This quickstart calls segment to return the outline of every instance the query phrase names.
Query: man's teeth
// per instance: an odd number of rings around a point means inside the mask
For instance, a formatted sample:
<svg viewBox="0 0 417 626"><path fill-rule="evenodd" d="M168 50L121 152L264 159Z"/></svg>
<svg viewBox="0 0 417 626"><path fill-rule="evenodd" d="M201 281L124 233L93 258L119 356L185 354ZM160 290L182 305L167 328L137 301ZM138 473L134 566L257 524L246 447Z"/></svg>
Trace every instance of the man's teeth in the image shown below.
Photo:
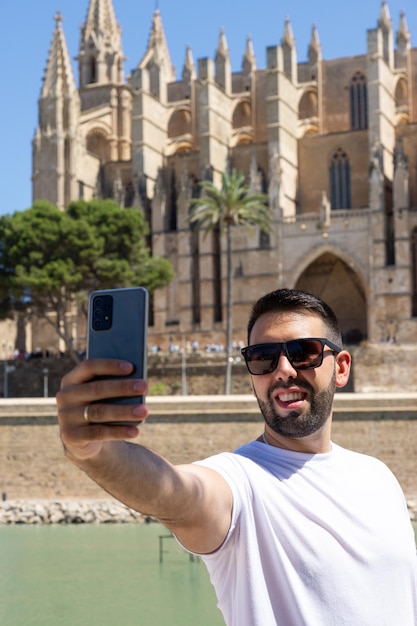
<svg viewBox="0 0 417 626"><path fill-rule="evenodd" d="M304 396L304 394L303 393L299 393L293 392L294 393L280 394L278 395L280 401L283 402L289 402L293 401L302 400Z"/></svg>

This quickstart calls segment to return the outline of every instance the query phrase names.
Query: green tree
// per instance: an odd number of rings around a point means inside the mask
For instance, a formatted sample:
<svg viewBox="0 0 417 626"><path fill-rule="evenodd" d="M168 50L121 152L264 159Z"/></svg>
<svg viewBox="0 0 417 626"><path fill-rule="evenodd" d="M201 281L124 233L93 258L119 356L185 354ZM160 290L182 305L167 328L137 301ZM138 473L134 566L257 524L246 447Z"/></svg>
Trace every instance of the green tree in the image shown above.
<svg viewBox="0 0 417 626"><path fill-rule="evenodd" d="M164 259L151 257L145 241L148 228L142 214L135 209L123 209L111 201L73 202L65 213L44 200L24 211L0 217L0 296L2 300L1 314L4 316L18 310L30 309L31 314L53 325L57 334L64 342L72 357L77 361L77 354L72 345L72 332L67 313L75 302L85 306L88 291L98 288L125 287L141 284L151 291L172 281L173 271L169 262Z"/></svg>
<svg viewBox="0 0 417 626"><path fill-rule="evenodd" d="M229 174L223 172L221 189L217 188L210 180L201 182L202 192L201 197L192 201L191 210L189 221L195 224L198 229L204 231L206 235L210 232L218 232L221 237L226 236L226 277L227 281L226 296L226 357L225 394L231 394L231 369L232 365L231 352L233 320L233 303L232 296L233 292L232 249L232 227L237 226L243 226L250 231L256 226L264 232L270 232L272 227L271 213L268 204L268 196L264 194L251 194L249 186L245 184L245 180L243 174L234 170Z"/></svg>

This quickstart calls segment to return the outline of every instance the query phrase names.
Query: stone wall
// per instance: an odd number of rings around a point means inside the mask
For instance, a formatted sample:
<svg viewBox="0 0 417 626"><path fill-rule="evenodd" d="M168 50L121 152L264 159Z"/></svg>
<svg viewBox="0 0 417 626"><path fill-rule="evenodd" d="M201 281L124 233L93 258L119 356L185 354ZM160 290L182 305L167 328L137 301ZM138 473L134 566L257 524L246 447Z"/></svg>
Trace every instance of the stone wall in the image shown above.
<svg viewBox="0 0 417 626"><path fill-rule="evenodd" d="M103 490L97 486L82 472L73 466L64 458L56 424L19 425L4 425L0 423L0 489L7 499L28 499L35 498L58 499L103 498ZM408 497L417 497L417 456L414 451L417 438L417 420L394 419L372 420L357 420L343 419L334 421L333 440L340 445L375 456L385 462L394 472ZM142 426L138 442L155 449L174 463L189 462L225 450L229 451L258 436L262 430L261 419L250 422L188 422L170 423L152 422L151 418Z"/></svg>
<svg viewBox="0 0 417 626"><path fill-rule="evenodd" d="M398 391L400 386L402 392L414 392L417 388L417 345L383 343L355 346L350 349L353 359L351 378L345 391L365 392ZM47 393L49 397L54 397L59 388L61 377L75 365L68 357L61 358L37 358L26 360L9 361L4 364L15 369L7 374L7 397L43 397L45 389L45 377L47 377ZM224 353L201 353L185 355L187 393L191 395L213 395L222 394L224 390L224 374L225 368ZM181 395L183 384L183 372L181 355L163 352L148 358L148 376L151 395ZM234 353L235 362L232 367L232 394L246 394L252 392L250 381L244 362L240 358L240 353ZM5 367L0 365L0 396L4 395L5 387L4 383Z"/></svg>

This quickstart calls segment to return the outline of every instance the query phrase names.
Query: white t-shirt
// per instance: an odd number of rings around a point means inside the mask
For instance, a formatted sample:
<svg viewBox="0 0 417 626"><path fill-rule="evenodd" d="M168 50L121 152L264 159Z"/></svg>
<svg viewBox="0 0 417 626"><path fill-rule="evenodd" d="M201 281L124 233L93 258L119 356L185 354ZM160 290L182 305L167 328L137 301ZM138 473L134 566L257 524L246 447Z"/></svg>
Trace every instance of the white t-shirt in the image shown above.
<svg viewBox="0 0 417 626"><path fill-rule="evenodd" d="M397 481L389 469L377 459L346 450L333 443L331 452L322 454L306 454L287 451L258 442L252 442L231 453L223 453L198 462L217 471L226 479L233 493L233 510L231 526L225 542L215 553L203 556L218 598L218 604L228 626L417 626L417 562L414 536L403 494Z"/></svg>

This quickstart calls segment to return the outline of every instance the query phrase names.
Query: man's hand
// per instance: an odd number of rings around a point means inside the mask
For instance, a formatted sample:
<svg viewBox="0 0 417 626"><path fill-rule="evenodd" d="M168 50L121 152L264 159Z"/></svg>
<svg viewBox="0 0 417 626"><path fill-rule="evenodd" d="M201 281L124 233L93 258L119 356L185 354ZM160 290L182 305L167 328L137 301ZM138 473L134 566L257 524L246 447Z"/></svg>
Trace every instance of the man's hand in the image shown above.
<svg viewBox="0 0 417 626"><path fill-rule="evenodd" d="M60 390L57 394L58 418L63 445L69 457L76 461L81 461L95 457L101 452L104 442L136 438L139 432L136 424L115 426L115 422L142 421L146 419L149 411L144 404L130 405L107 404L99 401L114 397L127 397L145 394L147 390L147 382L141 379L123 379L132 372L132 365L128 362L111 359L94 359L85 361L77 366L62 379ZM95 377L117 377L118 378L101 380Z"/></svg>

